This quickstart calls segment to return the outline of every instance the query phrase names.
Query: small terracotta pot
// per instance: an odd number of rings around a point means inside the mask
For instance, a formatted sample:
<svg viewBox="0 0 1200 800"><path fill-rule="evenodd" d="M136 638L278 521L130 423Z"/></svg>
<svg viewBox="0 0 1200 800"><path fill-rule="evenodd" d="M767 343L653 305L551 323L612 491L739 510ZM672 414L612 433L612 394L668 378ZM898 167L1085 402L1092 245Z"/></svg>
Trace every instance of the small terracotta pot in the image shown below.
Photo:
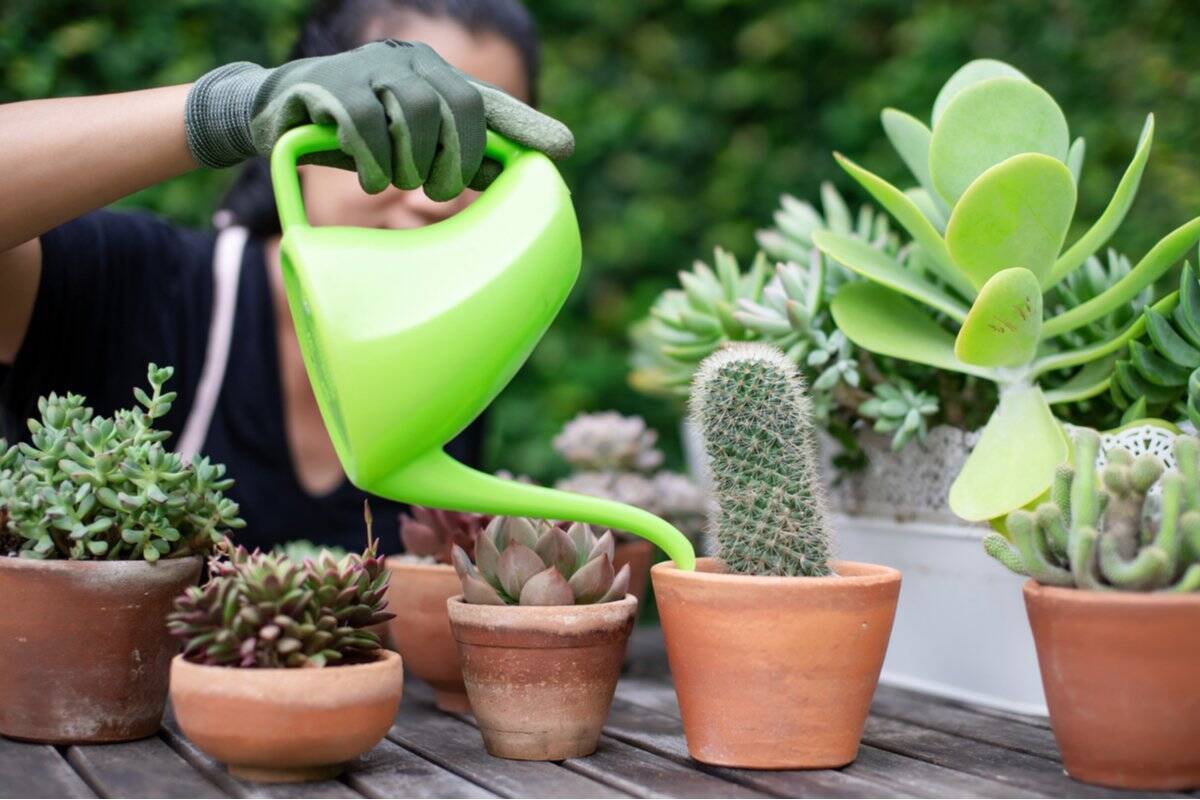
<svg viewBox="0 0 1200 800"><path fill-rule="evenodd" d="M628 564L630 568L630 581L628 590L638 601L640 607L644 604L655 548L650 542L639 538L635 540L619 542L614 549L613 564L615 570L619 570L623 565Z"/></svg>
<svg viewBox="0 0 1200 800"><path fill-rule="evenodd" d="M197 556L155 562L39 560L0 556L0 723L0 735L49 743L117 742L152 736L159 729L166 697L170 661L180 646L166 631L165 620L174 598L199 579L202 560Z"/></svg>
<svg viewBox="0 0 1200 800"><path fill-rule="evenodd" d="M1051 723L1067 773L1079 781L1121 788L1175 790L1200 787L1200 691L1196 684L1200 675L1200 594L1175 595L1093 591L1042 586L1031 580L1024 585L1026 606L1034 637Z"/></svg>
<svg viewBox="0 0 1200 800"><path fill-rule="evenodd" d="M433 686L437 708L454 713L470 713L471 709L463 681L458 649L451 630L446 601L463 590L453 566L416 563L392 556L385 561L391 575L388 590L388 610L397 615L388 623L393 646L403 657L408 672Z"/></svg>
<svg viewBox="0 0 1200 800"><path fill-rule="evenodd" d="M651 573L690 756L708 764L758 769L837 768L855 759L889 639L901 583L900 572L887 567L851 562L835 563L836 576L817 578L765 577L727 574L717 559L701 558L694 572L681 571L671 562L657 563Z"/></svg>
<svg viewBox="0 0 1200 800"><path fill-rule="evenodd" d="M569 606L499 606L466 604L459 595L447 601L451 625L460 650L466 687L487 751L494 756L526 760L558 760L585 756L595 751L612 700L637 608L637 599L628 593L623 600L595 605Z"/></svg>
<svg viewBox="0 0 1200 800"><path fill-rule="evenodd" d="M184 734L202 750L227 765L231 774L247 780L272 783L326 779L340 773L345 763L372 748L386 735L397 714L403 687L402 659L396 652L381 650L378 659L368 663L308 669L263 669L197 665L177 656L171 664L171 699L176 719Z"/></svg>

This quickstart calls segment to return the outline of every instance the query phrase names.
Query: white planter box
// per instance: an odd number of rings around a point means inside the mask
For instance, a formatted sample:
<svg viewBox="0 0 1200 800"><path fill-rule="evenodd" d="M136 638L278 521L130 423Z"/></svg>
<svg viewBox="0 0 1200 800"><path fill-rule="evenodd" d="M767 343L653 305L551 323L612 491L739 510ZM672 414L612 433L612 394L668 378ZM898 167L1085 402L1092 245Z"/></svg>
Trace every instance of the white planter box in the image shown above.
<svg viewBox="0 0 1200 800"><path fill-rule="evenodd" d="M1023 714L1043 715L1047 713L1033 640L1026 615L1021 588L1024 579L1005 570L984 553L980 544L985 528L922 521L898 522L886 518L838 515L834 521L841 558L889 565L902 571L903 581L894 627L881 677L883 683L913 689L956 700Z"/></svg>

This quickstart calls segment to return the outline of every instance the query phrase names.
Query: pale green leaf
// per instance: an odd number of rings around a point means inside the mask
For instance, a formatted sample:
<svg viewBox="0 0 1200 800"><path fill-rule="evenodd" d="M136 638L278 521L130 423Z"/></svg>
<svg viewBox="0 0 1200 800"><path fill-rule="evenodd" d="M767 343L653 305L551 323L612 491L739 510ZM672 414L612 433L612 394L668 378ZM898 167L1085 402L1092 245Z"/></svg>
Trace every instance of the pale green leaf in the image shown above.
<svg viewBox="0 0 1200 800"><path fill-rule="evenodd" d="M1056 467L1068 460L1069 446L1062 428L1053 415L1040 389L1028 386L1002 394L999 404L950 490L949 505L953 512L967 521L982 521L1002 516L1035 500L1050 487Z"/></svg>
<svg viewBox="0 0 1200 800"><path fill-rule="evenodd" d="M944 220L948 217L949 209L934 189L929 170L929 149L932 133L924 123L907 113L888 107L881 114L882 125L891 143L919 184L929 195L937 212L937 216Z"/></svg>
<svg viewBox="0 0 1200 800"><path fill-rule="evenodd" d="M955 355L960 361L986 367L1012 367L1028 363L1036 353L1042 321L1042 293L1036 276L1027 269L1017 267L998 272L983 286L959 332L955 344Z"/></svg>
<svg viewBox="0 0 1200 800"><path fill-rule="evenodd" d="M947 226L945 242L953 259L976 286L981 286L1000 270L1021 266L1032 272L1042 287L1047 286L1052 266L1064 240L1073 215L1076 201L1076 188L1070 172L1062 162L1042 154L1026 153L1014 156L988 169L971 184L955 206Z"/></svg>
<svg viewBox="0 0 1200 800"><path fill-rule="evenodd" d="M1103 358L1123 349L1129 342L1143 334L1146 329L1146 314L1141 314L1120 333L1110 339L1077 349L1049 354L1035 361L1031 368L1031 375L1035 378L1047 372L1084 364ZM1169 313L1178 305L1179 291L1174 291L1153 304L1152 309L1163 314Z"/></svg>
<svg viewBox="0 0 1200 800"><path fill-rule="evenodd" d="M1086 144L1083 137L1077 137L1072 143L1068 152L1066 163L1072 175L1074 181L1077 185L1080 177L1086 151Z"/></svg>
<svg viewBox="0 0 1200 800"><path fill-rule="evenodd" d="M861 276L899 292L951 317L960 322L966 318L967 310L959 301L904 267L885 253L858 238L826 231L813 231L813 241L823 253Z"/></svg>
<svg viewBox="0 0 1200 800"><path fill-rule="evenodd" d="M953 204L976 178L989 168L1015 155L1026 153L1040 153L1065 162L1069 145L1067 124L1061 109L1047 92L1029 81L1010 77L998 77L981 81L964 89L955 96L933 129L930 150L930 171L935 188L946 201Z"/></svg>
<svg viewBox="0 0 1200 800"><path fill-rule="evenodd" d="M975 59L963 65L949 78L937 95L933 106L931 124L936 125L949 102L961 91L969 86L984 80L997 77L1008 77L1028 80L1024 73L1008 64L994 59Z"/></svg>

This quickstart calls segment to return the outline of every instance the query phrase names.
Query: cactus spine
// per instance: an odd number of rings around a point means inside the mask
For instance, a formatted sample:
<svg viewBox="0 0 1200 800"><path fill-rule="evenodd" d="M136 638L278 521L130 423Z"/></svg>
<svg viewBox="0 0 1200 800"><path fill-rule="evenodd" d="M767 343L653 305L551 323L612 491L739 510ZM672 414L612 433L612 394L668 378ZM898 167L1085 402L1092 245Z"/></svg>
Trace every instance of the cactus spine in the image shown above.
<svg viewBox="0 0 1200 800"><path fill-rule="evenodd" d="M711 466L713 496L716 502L709 524L718 557L732 572L764 576L830 576L831 539L813 439L814 432L809 399L798 369L778 348L760 343L732 344L704 359L696 374L690 404L691 414L702 435Z"/></svg>
<svg viewBox="0 0 1200 800"><path fill-rule="evenodd" d="M1020 510L1010 513L1007 520L1011 541L994 532L984 539L985 550L1010 569L1045 584L1099 590L1155 591L1200 591L1200 441L1190 436L1178 436L1174 444L1178 469L1165 473L1161 461L1148 453L1135 458L1123 449L1108 450L1106 466L1098 472L1095 467L1100 444L1097 432L1084 429L1075 434L1075 468L1065 465L1057 470L1049 499L1034 511ZM1161 480L1162 492L1157 515L1148 513L1147 496L1152 486ZM1152 516L1157 516L1157 530L1153 526Z"/></svg>

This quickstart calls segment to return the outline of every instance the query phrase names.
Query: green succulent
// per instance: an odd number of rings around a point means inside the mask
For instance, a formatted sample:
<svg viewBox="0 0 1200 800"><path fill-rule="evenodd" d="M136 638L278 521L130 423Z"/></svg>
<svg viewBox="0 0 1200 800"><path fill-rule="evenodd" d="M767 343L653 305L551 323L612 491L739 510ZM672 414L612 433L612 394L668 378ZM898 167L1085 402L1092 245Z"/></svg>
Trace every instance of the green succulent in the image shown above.
<svg viewBox="0 0 1200 800"><path fill-rule="evenodd" d="M371 660L382 646L376 633L368 629L395 616L386 610L389 573L377 551L377 542L372 538L370 515L367 509L367 546L361 554L348 554L339 558L326 549L316 558L297 561L278 553L264 554L226 546L227 556L210 561L210 579L203 586L191 587L177 599L167 622L169 632L183 641L183 658L196 663L217 666L272 668L322 667Z"/></svg>
<svg viewBox="0 0 1200 800"><path fill-rule="evenodd" d="M744 343L730 346L706 359L698 370L690 404L692 418L699 427L709 462L715 511L710 522L718 557L732 572L752 575L819 576L830 574L831 538L814 444L814 425L804 384L796 366L778 348L762 343Z"/></svg>
<svg viewBox="0 0 1200 800"><path fill-rule="evenodd" d="M513 517L497 517L490 522L476 543L474 564L462 547L453 547L453 562L461 582L465 601L472 604L542 606L579 605L610 602L625 598L629 583L629 565L615 572L612 561L615 547L613 535L610 531L597 538L587 524L574 523L566 530L548 521Z"/></svg>
<svg viewBox="0 0 1200 800"><path fill-rule="evenodd" d="M938 401L936 396L918 390L910 382L899 378L892 381L878 384L872 388L875 395L859 406L859 412L863 417L875 419L874 429L879 433L893 433L892 448L895 452L903 449L914 436L923 442L928 432L927 420L938 412Z"/></svg>
<svg viewBox="0 0 1200 800"><path fill-rule="evenodd" d="M272 551L274 555L280 555L296 563L302 563L307 560L317 561L327 553L335 559L342 559L346 554L346 550L340 547L319 545L304 539L290 541L275 547Z"/></svg>
<svg viewBox="0 0 1200 800"><path fill-rule="evenodd" d="M1154 128L1154 116L1148 116L1130 163L1105 210L1084 233L1067 246L1085 148L1082 138L1070 139L1065 115L1050 95L1015 68L994 60L970 61L950 78L937 97L929 124L903 112L886 108L882 116L884 130L918 185L906 193L838 153L835 159L907 232L921 256L915 260L937 280L849 235L817 230L811 236L823 253L865 279L843 285L830 305L835 324L857 346L874 354L985 379L998 386L999 402L951 489L948 504L962 518L973 521L997 518L1038 498L1048 487L1053 468L1068 457L1069 443L1050 406L1097 397L1109 387L1114 357L1142 332L1140 319L1105 334L1105 321L1136 299L1200 240L1200 218L1195 218L1164 237L1124 275L1093 296L1069 307L1044 305L1043 298L1109 241L1131 206L1148 159ZM1101 334L1096 342L1074 347L1069 339ZM1017 474L1009 469L1018 460L1027 466Z"/></svg>
<svg viewBox="0 0 1200 800"><path fill-rule="evenodd" d="M1109 247L1104 261L1094 255L1089 257L1079 269L1070 273L1047 294L1046 305L1049 315L1056 315L1091 301L1125 278L1133 268L1127 257ZM1056 340L1060 347L1075 348L1107 341L1133 323L1152 302L1154 297L1153 288L1148 286L1133 297L1128 303L1120 305L1094 321L1063 334Z"/></svg>
<svg viewBox="0 0 1200 800"><path fill-rule="evenodd" d="M1008 568L1046 585L1102 590L1194 592L1200 590L1200 441L1190 436L1177 436L1174 447L1177 469L1165 473L1160 459L1147 453L1135 458L1119 447L1108 451L1104 468L1097 470L1100 437L1094 430L1080 429L1076 436L1074 466L1065 463L1055 472L1050 500L1039 505L1035 511L1018 510L1008 514L1007 525L1012 541L994 532L985 538L984 549ZM1148 501L1150 489L1161 481L1161 497L1156 509Z"/></svg>
<svg viewBox="0 0 1200 800"><path fill-rule="evenodd" d="M234 482L224 477L225 467L198 456L188 463L162 445L170 433L154 429L153 422L167 414L177 394L161 391L174 370L148 365L149 394L140 388L133 389L137 404L110 417L95 416L82 396L51 394L38 400L40 419L29 419L30 442L7 447L0 439L0 506L5 510L5 551L31 558L108 559L144 559L148 561L206 553L231 529L243 527L237 504L223 495Z"/></svg>

